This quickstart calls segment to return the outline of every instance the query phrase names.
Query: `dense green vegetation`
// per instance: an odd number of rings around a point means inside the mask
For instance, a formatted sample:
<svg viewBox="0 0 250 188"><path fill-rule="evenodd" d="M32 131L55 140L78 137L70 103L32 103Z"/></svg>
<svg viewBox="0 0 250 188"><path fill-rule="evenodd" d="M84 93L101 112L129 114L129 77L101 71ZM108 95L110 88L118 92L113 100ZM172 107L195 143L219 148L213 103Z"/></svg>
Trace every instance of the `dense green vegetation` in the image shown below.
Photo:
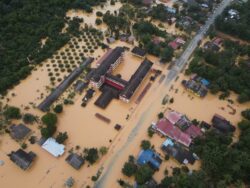
<svg viewBox="0 0 250 188"><path fill-rule="evenodd" d="M45 0L47 1L39 0L35 1L29 0L18 1L12 0L0 2L0 72L1 76L0 83L0 93L4 93L9 88L18 83L20 80L25 78L30 72L32 68L31 64L36 64L51 56L59 48L69 41L70 37L70 30L66 33L61 33L62 29L65 25L66 22L70 22L65 19L65 14L68 9L75 8L79 8L91 12L92 10L92 6L97 5L107 0L87 0L83 1L77 0L70 1L66 0ZM41 39L47 39L44 46L41 45Z"/></svg>
<svg viewBox="0 0 250 188"><path fill-rule="evenodd" d="M85 153L86 152L85 158L90 164L94 164L99 158L98 150L95 148L89 148L91 149L86 149Z"/></svg>
<svg viewBox="0 0 250 188"><path fill-rule="evenodd" d="M60 144L64 143L68 138L67 132L62 132L64 133L61 132L60 131L56 137L56 141Z"/></svg>
<svg viewBox="0 0 250 188"><path fill-rule="evenodd" d="M243 46L233 42L229 41L224 41L224 50L217 53L212 51L206 50L204 51L200 49L196 51L194 59L191 62L187 71L187 73L193 72L198 74L203 77L211 81L210 89L212 93L216 93L220 91L225 93L231 90L239 94L238 101L242 103L250 100L250 70L247 64L243 62L239 61L237 64L237 57L240 56L250 55L250 46Z"/></svg>
<svg viewBox="0 0 250 188"><path fill-rule="evenodd" d="M240 129L241 133L237 142L233 143L230 135L225 135L219 134L213 131L207 132L205 138L201 138L197 139L191 149L200 157L202 161L201 170L195 171L191 174L188 173L182 169L171 177L166 176L161 182L161 186L168 187L170 186L178 188L185 187L189 188L208 187L245 187L242 185L249 185L250 175L250 149L249 145L250 137L250 120L242 120L238 125Z"/></svg>
<svg viewBox="0 0 250 188"><path fill-rule="evenodd" d="M250 121L250 109L245 109L247 110L242 111L242 113L241 113L243 117Z"/></svg>
<svg viewBox="0 0 250 188"><path fill-rule="evenodd" d="M250 1L248 1L245 3L242 2L238 4L236 3L231 6L226 8L222 15L217 18L216 23L216 28L221 31L231 35L239 37L241 39L250 41L250 26L249 22L250 14L249 8L250 10ZM228 17L228 10L231 10L229 9L234 9L238 11L239 11L239 16L240 16L239 20L237 19L224 19Z"/></svg>
<svg viewBox="0 0 250 188"><path fill-rule="evenodd" d="M6 106L8 107L4 110L3 114L6 119L20 119L22 117L21 114L20 109L16 107L12 106Z"/></svg>
<svg viewBox="0 0 250 188"><path fill-rule="evenodd" d="M133 29L136 36L140 42L140 45L144 47L147 51L147 52L151 54L163 58L161 59L167 62L171 60L174 54L174 53L173 49L168 46L168 42L173 39L173 38L166 33L166 31L160 30L158 27L147 21L140 21L142 22L138 22L133 25ZM154 44L152 40L153 38L153 36L156 36L161 37L165 40L162 42L161 41L159 45Z"/></svg>
<svg viewBox="0 0 250 188"><path fill-rule="evenodd" d="M41 118L42 122L46 126L41 128L41 134L44 138L48 138L52 136L56 132L57 128L56 126L57 122L57 118L56 114L50 113L48 113L41 117L43 118Z"/></svg>

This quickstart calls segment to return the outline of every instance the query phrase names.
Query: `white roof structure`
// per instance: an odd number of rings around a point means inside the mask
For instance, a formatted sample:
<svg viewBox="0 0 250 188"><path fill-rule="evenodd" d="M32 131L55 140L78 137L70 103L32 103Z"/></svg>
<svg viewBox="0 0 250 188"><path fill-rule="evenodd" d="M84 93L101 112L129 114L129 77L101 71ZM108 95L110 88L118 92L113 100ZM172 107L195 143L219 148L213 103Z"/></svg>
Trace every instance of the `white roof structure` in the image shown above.
<svg viewBox="0 0 250 188"><path fill-rule="evenodd" d="M44 143L42 146L43 150L44 149L55 157L58 157L62 155L65 151L65 146L56 142L57 141L53 138L48 138Z"/></svg>

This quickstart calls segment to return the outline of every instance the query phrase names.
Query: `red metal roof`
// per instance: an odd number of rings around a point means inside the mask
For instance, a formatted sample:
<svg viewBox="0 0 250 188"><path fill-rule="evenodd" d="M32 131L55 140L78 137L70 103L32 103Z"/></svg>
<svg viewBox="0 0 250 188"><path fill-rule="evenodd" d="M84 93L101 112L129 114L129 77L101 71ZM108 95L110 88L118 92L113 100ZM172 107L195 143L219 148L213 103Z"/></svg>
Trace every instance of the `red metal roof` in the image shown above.
<svg viewBox="0 0 250 188"><path fill-rule="evenodd" d="M190 143L191 145L192 140L189 135L183 132L177 127L173 125L170 121L164 118L160 120L159 120L156 125L156 129L160 132L166 136L167 136L186 146L189 147Z"/></svg>
<svg viewBox="0 0 250 188"><path fill-rule="evenodd" d="M165 115L166 118L173 124L177 123L181 118L183 115L182 114L175 111L168 111Z"/></svg>
<svg viewBox="0 0 250 188"><path fill-rule="evenodd" d="M188 127L185 131L185 133L189 135L190 137L195 138L199 136L202 136L202 133L200 128L194 125L192 125Z"/></svg>

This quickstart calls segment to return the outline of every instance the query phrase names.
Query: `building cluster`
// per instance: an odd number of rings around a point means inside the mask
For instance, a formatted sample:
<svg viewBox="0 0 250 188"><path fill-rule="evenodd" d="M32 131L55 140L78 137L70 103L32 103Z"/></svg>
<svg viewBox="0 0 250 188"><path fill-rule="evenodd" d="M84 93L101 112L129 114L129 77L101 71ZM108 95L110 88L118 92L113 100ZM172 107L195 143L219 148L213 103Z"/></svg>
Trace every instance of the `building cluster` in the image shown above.
<svg viewBox="0 0 250 188"><path fill-rule="evenodd" d="M196 75L190 76L192 77L188 80L182 80L182 84L186 90L187 90L199 97L204 97L206 96L208 92L208 88L210 84L211 83L207 80L195 74Z"/></svg>
<svg viewBox="0 0 250 188"><path fill-rule="evenodd" d="M186 43L186 41L180 37L179 37L174 40L168 43L168 46L172 48L174 50L178 49Z"/></svg>
<svg viewBox="0 0 250 188"><path fill-rule="evenodd" d="M197 155L196 154L191 152L185 148L181 147L182 146L177 143L173 142L173 140L169 138L167 138L163 143L161 147L162 151L167 155L171 156L172 157L176 160L181 164L194 164L196 160L198 160L199 159Z"/></svg>
<svg viewBox="0 0 250 188"><path fill-rule="evenodd" d="M214 52L218 52L221 48L223 41L221 38L217 37L215 38L211 41L208 41L204 44L203 49L205 50L209 50Z"/></svg>
<svg viewBox="0 0 250 188"><path fill-rule="evenodd" d="M230 19L239 20L240 18L239 11L238 11L234 9L229 9L227 13L228 13L228 16L224 19L226 20Z"/></svg>
<svg viewBox="0 0 250 188"><path fill-rule="evenodd" d="M151 69L153 63L145 58L138 68L128 81L123 79L118 75L116 76L112 75L112 71L121 63L123 62L124 48L120 47L115 47L117 48L108 50L106 54L97 62L97 68L93 70L90 74L91 74L90 79L90 84L95 88L101 89L102 93L94 104L102 108L106 108L106 106L110 103L112 99L116 98L128 103L140 85L143 80Z"/></svg>
<svg viewBox="0 0 250 188"><path fill-rule="evenodd" d="M184 115L178 112L174 111L168 111L164 114L164 118L160 119L157 123L153 123L152 128L161 134L170 138L186 147L189 147L192 142L193 139L202 135L203 134L200 128L196 126Z"/></svg>

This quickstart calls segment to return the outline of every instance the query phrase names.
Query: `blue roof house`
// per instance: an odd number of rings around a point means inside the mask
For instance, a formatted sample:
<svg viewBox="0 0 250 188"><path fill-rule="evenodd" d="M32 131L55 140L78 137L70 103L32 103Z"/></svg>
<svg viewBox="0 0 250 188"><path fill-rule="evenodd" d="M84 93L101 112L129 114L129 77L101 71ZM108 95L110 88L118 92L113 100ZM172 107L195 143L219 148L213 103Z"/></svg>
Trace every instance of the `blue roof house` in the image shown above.
<svg viewBox="0 0 250 188"><path fill-rule="evenodd" d="M139 155L137 160L137 164L139 165L143 165L148 164L152 169L157 170L158 170L162 162L162 160L159 155L152 150L148 149L149 150L142 150Z"/></svg>

